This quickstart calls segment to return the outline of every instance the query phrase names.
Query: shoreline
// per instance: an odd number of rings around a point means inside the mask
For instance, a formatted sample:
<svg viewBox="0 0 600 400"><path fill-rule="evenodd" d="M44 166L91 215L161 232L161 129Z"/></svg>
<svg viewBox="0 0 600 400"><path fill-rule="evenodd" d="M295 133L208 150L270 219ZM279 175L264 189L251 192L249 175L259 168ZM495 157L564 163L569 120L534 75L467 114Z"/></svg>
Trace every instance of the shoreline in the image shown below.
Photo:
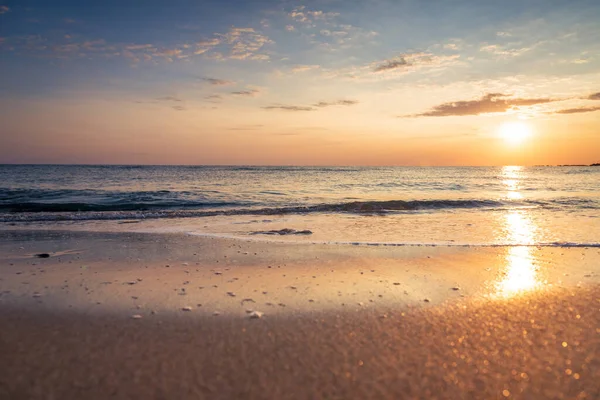
<svg viewBox="0 0 600 400"><path fill-rule="evenodd" d="M232 312L243 315L248 305L272 313L378 306L400 307L430 305L471 297L510 297L524 293L558 287L568 288L587 283L600 283L600 273L597 267L600 256L599 248L510 247L376 246L328 245L268 242L202 237L177 233L167 234L47 231L2 231L0 235L0 275L1 299L4 304L15 303L65 309L109 309L127 312L173 311L188 306L204 314ZM35 258L37 253L48 253L49 258Z"/></svg>

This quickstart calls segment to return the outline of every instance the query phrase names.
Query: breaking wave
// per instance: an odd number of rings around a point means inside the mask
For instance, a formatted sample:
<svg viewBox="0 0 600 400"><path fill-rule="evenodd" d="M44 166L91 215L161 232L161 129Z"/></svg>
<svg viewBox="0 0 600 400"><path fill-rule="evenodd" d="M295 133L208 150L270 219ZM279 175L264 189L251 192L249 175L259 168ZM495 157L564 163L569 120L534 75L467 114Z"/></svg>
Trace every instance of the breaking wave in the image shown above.
<svg viewBox="0 0 600 400"><path fill-rule="evenodd" d="M564 207L566 203L559 199L555 202L523 201L467 200L421 200L357 201L328 204L319 204L303 206L272 207L248 206L233 202L166 202L101 204L85 203L0 203L0 222L34 221L104 220L205 217L216 216L247 215L275 215L321 213L341 213L365 215L383 215L395 213L426 212L461 210L486 210L541 207L545 208ZM583 205L587 208L599 208L595 202L583 201L579 206Z"/></svg>

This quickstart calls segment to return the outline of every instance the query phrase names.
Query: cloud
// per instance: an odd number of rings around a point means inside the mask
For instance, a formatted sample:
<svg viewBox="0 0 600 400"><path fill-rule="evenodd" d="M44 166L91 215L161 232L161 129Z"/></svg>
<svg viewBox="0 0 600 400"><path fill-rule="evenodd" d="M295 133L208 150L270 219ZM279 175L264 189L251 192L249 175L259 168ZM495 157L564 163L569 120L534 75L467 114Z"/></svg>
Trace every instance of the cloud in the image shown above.
<svg viewBox="0 0 600 400"><path fill-rule="evenodd" d="M325 12L318 10L306 10L306 6L300 6L295 8L290 12L288 13L288 17L292 19L297 22L312 25L315 21L319 20L323 21L327 21L340 15L339 13L331 12Z"/></svg>
<svg viewBox="0 0 600 400"><path fill-rule="evenodd" d="M301 106L281 105L271 105L273 106L268 106L262 107L263 109L270 110L275 110L294 111L314 111L315 109L311 107Z"/></svg>
<svg viewBox="0 0 600 400"><path fill-rule="evenodd" d="M182 99L172 96L166 96L158 98L155 100L163 101L178 102L182 102Z"/></svg>
<svg viewBox="0 0 600 400"><path fill-rule="evenodd" d="M600 92L598 92L593 94L592 94L589 96L588 97L589 100L600 100Z"/></svg>
<svg viewBox="0 0 600 400"><path fill-rule="evenodd" d="M289 19L293 20L294 24L286 25L286 31L291 32L298 31L302 37L321 51L334 52L358 47L362 47L374 44L373 40L378 34L378 32L366 30L350 24L341 23L340 14L336 12L327 12L319 10L310 10L303 6L298 6L286 14Z"/></svg>
<svg viewBox="0 0 600 400"><path fill-rule="evenodd" d="M104 40L78 40L70 35L62 35L60 41L38 35L12 36L4 42L10 45L11 50L27 52L40 57L65 59L70 58L107 58L122 57L136 64L142 61L155 62L173 62L179 60L184 60L195 55L202 55L207 59L220 61L236 59L241 60L267 61L271 58L265 50L265 46L274 42L266 36L256 31L252 28L240 28L232 27L225 33L215 33L213 38L204 39L195 43L181 43L168 47L162 47L156 44L148 43L108 43ZM8 7L1 6L0 10L7 13Z"/></svg>
<svg viewBox="0 0 600 400"><path fill-rule="evenodd" d="M212 39L203 40L196 43L196 48L193 52L193 54L198 55L204 54L205 53L213 49L220 44L221 44L221 39L217 38L210 38Z"/></svg>
<svg viewBox="0 0 600 400"><path fill-rule="evenodd" d="M202 78L202 80L203 80L211 85L219 86L223 86L235 84L235 82L233 81L220 79L214 78Z"/></svg>
<svg viewBox="0 0 600 400"><path fill-rule="evenodd" d="M348 106L354 105L359 103L355 100L336 100L338 101L328 102L324 102L322 101L315 104L313 106L322 108L323 107L333 106L337 105Z"/></svg>
<svg viewBox="0 0 600 400"><path fill-rule="evenodd" d="M597 107L583 107L567 109L559 110L554 112L554 113L559 114L569 114L584 113L591 112L600 111L600 106L595 106Z"/></svg>
<svg viewBox="0 0 600 400"><path fill-rule="evenodd" d="M298 65L294 67L291 70L292 73L297 73L306 72L312 70L318 69L321 67L318 65Z"/></svg>
<svg viewBox="0 0 600 400"><path fill-rule="evenodd" d="M218 38L210 38L212 39L203 40L196 43L197 46L200 47L214 47L220 44L221 42L222 41Z"/></svg>
<svg viewBox="0 0 600 400"><path fill-rule="evenodd" d="M256 89L250 89L252 90L235 91L231 92L232 95L239 96L244 96L255 97L260 91Z"/></svg>
<svg viewBox="0 0 600 400"><path fill-rule="evenodd" d="M579 58L571 61L572 64L586 64L590 62L590 59L586 58Z"/></svg>
<svg viewBox="0 0 600 400"><path fill-rule="evenodd" d="M134 44L132 45L128 45L124 48L127 50L139 50L150 49L154 49L154 45L150 44Z"/></svg>
<svg viewBox="0 0 600 400"><path fill-rule="evenodd" d="M205 97L205 99L214 100L218 100L222 99L222 96L217 94L211 94L213 95L209 95Z"/></svg>
<svg viewBox="0 0 600 400"><path fill-rule="evenodd" d="M185 107L179 105L176 105L172 106L173 109L177 111L184 111L185 109Z"/></svg>
<svg viewBox="0 0 600 400"><path fill-rule="evenodd" d="M434 107L429 111L419 114L409 116L412 117L430 117L457 116L476 115L488 113L499 113L508 111L514 107L523 106L529 106L537 104L542 104L554 101L548 98L507 98L508 95L497 93L489 93L479 99L475 100L451 102L442 104Z"/></svg>
<svg viewBox="0 0 600 400"><path fill-rule="evenodd" d="M368 65L372 72L379 75L387 73L401 73L414 71L422 68L432 68L450 65L456 62L460 55L447 55L437 56L431 53L421 52L417 52L415 53L405 53L384 61L374 62Z"/></svg>
<svg viewBox="0 0 600 400"><path fill-rule="evenodd" d="M306 7L302 6L299 6L301 7L296 8L289 13L288 12L288 16L298 22L303 22L301 23L309 22L308 18L304 12L301 11Z"/></svg>
<svg viewBox="0 0 600 400"><path fill-rule="evenodd" d="M3 14L4 14L10 11L10 8L6 6L0 6L0 15Z"/></svg>
<svg viewBox="0 0 600 400"><path fill-rule="evenodd" d="M248 124L244 125L241 125L237 127L228 128L227 130L234 131L254 130L264 127L264 125L260 124Z"/></svg>
<svg viewBox="0 0 600 400"><path fill-rule="evenodd" d="M408 66L412 65L408 63L405 58L401 57L398 58L393 60L387 60L381 64L377 65L374 69L375 72L379 72L391 70Z"/></svg>
<svg viewBox="0 0 600 400"><path fill-rule="evenodd" d="M487 44L481 47L480 46L480 51L489 53L494 55L508 57L517 57L531 50L539 44L537 44L531 47L526 47L510 48L505 46L495 45L491 45Z"/></svg>
<svg viewBox="0 0 600 400"><path fill-rule="evenodd" d="M227 34L215 34L221 41L230 45L229 59L245 60L247 59L261 61L269 60L271 58L268 55L260 52L265 45L275 43L266 36L257 32L252 28L238 28L232 27Z"/></svg>

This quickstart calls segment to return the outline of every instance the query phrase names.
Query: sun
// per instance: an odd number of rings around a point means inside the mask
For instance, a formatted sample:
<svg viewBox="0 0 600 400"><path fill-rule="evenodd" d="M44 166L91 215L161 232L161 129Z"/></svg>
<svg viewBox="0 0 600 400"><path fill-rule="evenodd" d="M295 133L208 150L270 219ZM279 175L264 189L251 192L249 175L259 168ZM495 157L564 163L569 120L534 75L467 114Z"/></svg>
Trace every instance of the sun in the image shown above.
<svg viewBox="0 0 600 400"><path fill-rule="evenodd" d="M521 143L531 135L531 129L526 123L513 121L504 123L499 129L500 136L509 144L516 145Z"/></svg>

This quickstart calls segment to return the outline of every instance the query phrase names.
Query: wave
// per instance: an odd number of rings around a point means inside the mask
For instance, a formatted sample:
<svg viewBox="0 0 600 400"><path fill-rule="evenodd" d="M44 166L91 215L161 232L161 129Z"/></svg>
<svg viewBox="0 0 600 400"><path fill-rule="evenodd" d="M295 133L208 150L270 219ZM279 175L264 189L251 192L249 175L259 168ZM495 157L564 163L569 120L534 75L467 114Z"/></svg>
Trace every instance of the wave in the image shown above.
<svg viewBox="0 0 600 400"><path fill-rule="evenodd" d="M411 201L395 200L388 201L357 201L342 203L300 206L257 208L232 208L240 204L223 202L213 203L144 203L110 204L66 203L22 203L0 205L0 210L9 211L0 214L0 222L35 221L101 220L143 219L166 218L181 218L238 215L275 215L321 213L344 213L370 215L383 215L396 212L427 211L450 209L477 209L485 208L492 209L501 207L506 204L498 201L484 200L415 200ZM208 208L223 208L219 209L206 209Z"/></svg>
<svg viewBox="0 0 600 400"><path fill-rule="evenodd" d="M398 213L447 211L458 210L489 210L526 208L563 209L570 207L577 209L599 209L600 205L597 201L586 199L568 199L561 198L550 201L542 201L526 200L516 201L452 199L365 201L355 201L336 203L328 203L300 206L278 206L264 207L250 203L219 201L184 201L177 199L170 201L123 202L112 202L105 204L99 204L80 202L18 202L0 203L0 222L33 221L103 220L171 218L178 218L244 215L276 215L322 213L341 213L365 215L384 215Z"/></svg>
<svg viewBox="0 0 600 400"><path fill-rule="evenodd" d="M169 202L135 203L98 204L88 203L41 203L30 202L26 203L16 203L0 204L0 210L16 213L35 213L46 212L50 213L71 212L97 212L120 211L141 211L173 209L190 209L211 208L233 206L239 205L239 203L223 202Z"/></svg>
<svg viewBox="0 0 600 400"><path fill-rule="evenodd" d="M200 209L226 207L239 207L251 205L251 202L245 202L229 200L220 196L218 191L173 191L165 189L160 190L131 192L127 191L80 189L59 190L49 189L14 189L0 188L0 212L75 212L132 211L182 209Z"/></svg>

